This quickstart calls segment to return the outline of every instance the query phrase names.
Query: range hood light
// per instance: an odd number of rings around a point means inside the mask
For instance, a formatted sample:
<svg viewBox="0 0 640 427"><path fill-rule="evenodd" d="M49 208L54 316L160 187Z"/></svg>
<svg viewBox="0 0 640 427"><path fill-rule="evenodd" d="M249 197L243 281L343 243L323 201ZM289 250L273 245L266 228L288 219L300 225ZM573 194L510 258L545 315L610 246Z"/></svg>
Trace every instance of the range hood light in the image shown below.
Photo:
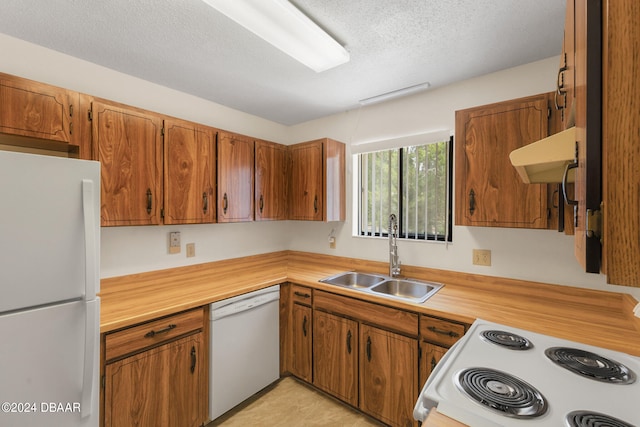
<svg viewBox="0 0 640 427"><path fill-rule="evenodd" d="M561 183L567 164L572 163L575 159L576 131L574 126L536 142L527 145L511 152L509 156L512 164L520 176L523 182L528 184L541 183ZM573 174L569 174L568 182L573 182Z"/></svg>

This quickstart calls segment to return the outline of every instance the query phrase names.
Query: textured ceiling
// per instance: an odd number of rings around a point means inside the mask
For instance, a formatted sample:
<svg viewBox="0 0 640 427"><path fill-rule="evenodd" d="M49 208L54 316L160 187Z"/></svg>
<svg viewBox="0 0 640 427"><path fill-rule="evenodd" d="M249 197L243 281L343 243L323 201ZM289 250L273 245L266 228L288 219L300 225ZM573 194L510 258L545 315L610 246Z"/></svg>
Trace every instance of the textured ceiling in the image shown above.
<svg viewBox="0 0 640 427"><path fill-rule="evenodd" d="M345 46L351 57L350 62L318 74L266 43L199 0L1 0L0 5L0 32L128 74L286 125L295 124L359 107L358 100L429 81L432 88L560 54L564 20L565 0L291 0L294 4Z"/></svg>

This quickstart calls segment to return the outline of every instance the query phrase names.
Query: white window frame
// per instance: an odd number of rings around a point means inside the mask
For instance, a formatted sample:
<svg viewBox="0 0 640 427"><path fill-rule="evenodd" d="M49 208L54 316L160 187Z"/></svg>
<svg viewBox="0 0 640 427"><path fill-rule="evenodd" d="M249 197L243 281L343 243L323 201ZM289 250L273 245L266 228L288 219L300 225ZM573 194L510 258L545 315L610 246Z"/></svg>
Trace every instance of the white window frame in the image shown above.
<svg viewBox="0 0 640 427"><path fill-rule="evenodd" d="M446 153L446 162L447 168L445 172L447 179L445 193L445 200L440 201L445 204L444 233L429 233L426 226L428 219L425 206L424 224L418 224L418 212L414 209L414 215L410 218L408 208L401 212L391 212L399 215L400 229L399 238L409 240L435 242L452 242L452 206L453 164L452 160L453 146L453 141L449 130L444 130L390 139L352 145L354 184L353 235L361 237L383 237L388 236L387 231L388 216L383 214L381 209L371 230L363 231L362 222L371 223L361 209L364 197L366 203L366 194L364 190L367 184L362 182L363 176L361 168L366 159L361 159L361 154L392 150L402 148L405 153L409 150L405 147L423 146L448 141L448 149ZM425 176L425 182L420 182L422 189L426 189L430 183ZM424 233L418 231L410 233L409 230L420 230L420 226L424 228ZM403 195L399 195L397 204L402 204ZM409 186L405 185L403 191L408 191ZM409 198L409 194L405 193L404 197ZM406 226L411 222L414 227Z"/></svg>

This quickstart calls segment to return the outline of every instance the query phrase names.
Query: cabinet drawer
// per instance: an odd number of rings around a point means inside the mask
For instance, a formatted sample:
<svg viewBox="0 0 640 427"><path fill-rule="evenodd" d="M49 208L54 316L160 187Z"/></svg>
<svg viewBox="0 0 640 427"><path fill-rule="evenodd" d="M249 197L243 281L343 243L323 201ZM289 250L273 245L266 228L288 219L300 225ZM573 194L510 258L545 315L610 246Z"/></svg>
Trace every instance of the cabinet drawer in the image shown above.
<svg viewBox="0 0 640 427"><path fill-rule="evenodd" d="M439 344L446 347L450 347L464 335L466 329L464 324L460 324L442 319L435 318L427 316L421 316L420 321L420 333L422 340Z"/></svg>
<svg viewBox="0 0 640 427"><path fill-rule="evenodd" d="M199 309L188 311L128 328L114 333L107 334L105 338L106 360L110 360L121 356L143 350L143 349L172 339L193 331L203 328L203 322L204 318L203 309Z"/></svg>
<svg viewBox="0 0 640 427"><path fill-rule="evenodd" d="M311 306L312 303L313 291L311 288L303 286L293 284L291 288L293 302L306 305Z"/></svg>

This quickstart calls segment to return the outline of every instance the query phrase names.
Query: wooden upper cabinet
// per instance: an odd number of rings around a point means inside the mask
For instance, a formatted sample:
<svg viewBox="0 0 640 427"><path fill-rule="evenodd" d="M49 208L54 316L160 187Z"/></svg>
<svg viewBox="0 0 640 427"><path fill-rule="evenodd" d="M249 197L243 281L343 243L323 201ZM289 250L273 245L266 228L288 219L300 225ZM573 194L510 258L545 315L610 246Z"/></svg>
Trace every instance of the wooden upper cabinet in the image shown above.
<svg viewBox="0 0 640 427"><path fill-rule="evenodd" d="M575 119L572 115L571 110L575 107L574 103L575 93L575 57L576 53L575 36L575 0L567 0L566 5L566 9L564 33L562 50L556 84L556 91L554 95L554 101L555 107L560 113L560 121L562 124L562 130L572 126L571 121Z"/></svg>
<svg viewBox="0 0 640 427"><path fill-rule="evenodd" d="M287 207L288 203L287 196L287 164L288 154L287 147L283 145L261 140L255 140L255 220L287 220Z"/></svg>
<svg viewBox="0 0 640 427"><path fill-rule="evenodd" d="M554 94L549 93L462 110L456 112L456 139L455 150L456 172L456 225L526 228L547 228L547 186L540 184L524 184L511 164L508 156L513 150L548 136L548 120L550 99Z"/></svg>
<svg viewBox="0 0 640 427"><path fill-rule="evenodd" d="M254 140L249 137L221 131L218 135L218 173L217 177L218 189L218 199L217 212L218 222L238 222L254 220Z"/></svg>
<svg viewBox="0 0 640 427"><path fill-rule="evenodd" d="M345 221L345 144L326 138L318 140L302 143L289 146L290 160L290 188L289 219L298 220L333 221Z"/></svg>
<svg viewBox="0 0 640 427"><path fill-rule="evenodd" d="M49 148L44 140L48 141L54 150L64 149L73 151L73 147L65 147L65 145L78 146L78 140L74 134L74 113L78 110L79 93L41 83L4 74L0 74L0 133L20 137L10 142L12 144L31 146L35 148ZM26 139L22 137L40 140L40 142ZM63 144L55 146L55 142Z"/></svg>
<svg viewBox="0 0 640 427"><path fill-rule="evenodd" d="M164 224L175 224L211 223L216 221L215 181L216 177L216 130L208 127L189 122L176 119L164 119Z"/></svg>
<svg viewBox="0 0 640 427"><path fill-rule="evenodd" d="M640 97L640 85L638 81L638 61L640 57L640 24L637 18L640 14L640 3L636 0L604 0L603 5L604 10L603 47L603 84L602 88L603 104L602 148L603 158L603 215L604 229L603 270L606 274L608 283L619 285L640 287L640 109L637 104Z"/></svg>
<svg viewBox="0 0 640 427"><path fill-rule="evenodd" d="M103 226L161 224L160 214L163 202L162 181L162 117L153 113L122 105L93 100L91 111L93 158L101 162L101 222Z"/></svg>

